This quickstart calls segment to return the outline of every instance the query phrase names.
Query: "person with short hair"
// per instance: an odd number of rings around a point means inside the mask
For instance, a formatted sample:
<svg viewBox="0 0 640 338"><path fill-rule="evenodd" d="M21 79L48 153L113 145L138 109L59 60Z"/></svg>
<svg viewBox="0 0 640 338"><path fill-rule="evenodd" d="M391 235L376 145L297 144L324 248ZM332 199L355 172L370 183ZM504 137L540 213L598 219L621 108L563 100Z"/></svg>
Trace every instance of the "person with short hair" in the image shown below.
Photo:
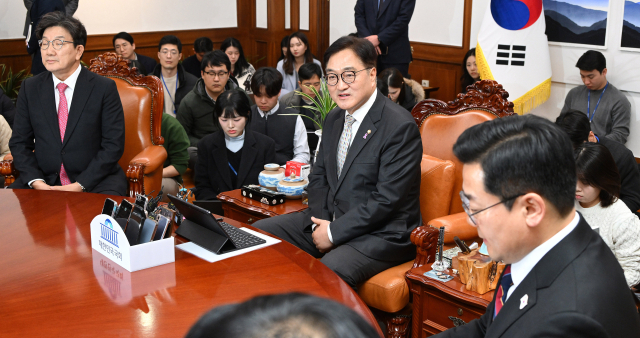
<svg viewBox="0 0 640 338"><path fill-rule="evenodd" d="M193 75L197 78L201 78L201 65L203 57L205 53L213 51L213 42L207 37L198 37L194 42L192 50L195 54L188 57L182 62L182 66L184 67L185 71Z"/></svg>
<svg viewBox="0 0 640 338"><path fill-rule="evenodd" d="M357 313L343 305L332 300L299 293L289 293L287 294L259 296L242 303L219 306L207 312L193 325L187 334L186 338L225 337L250 337L273 338L283 337L294 338L379 338L378 332Z"/></svg>
<svg viewBox="0 0 640 338"><path fill-rule="evenodd" d="M283 79L282 84L282 90L281 94L284 95L299 88L298 85L299 80L298 71L301 66L306 63L315 63L322 67L322 64L316 59L314 57L309 47L309 43L306 35L302 32L298 31L289 36L289 48L285 58L279 61L276 68L282 75Z"/></svg>
<svg viewBox="0 0 640 338"><path fill-rule="evenodd" d="M196 165L198 154L197 146L201 139L208 135L218 131L220 127L217 120L214 115L215 106L219 96L225 91L239 89L235 82L230 79L230 61L227 55L218 49L204 54L201 64L201 78L196 83L192 90L185 97L181 105L177 115L177 119L183 127L189 137L190 145L188 149L189 155L189 168L194 169Z"/></svg>
<svg viewBox="0 0 640 338"><path fill-rule="evenodd" d="M640 217L638 211L640 208L640 172L634 156L630 150L620 143L608 138L598 137L591 129L591 125L587 116L583 113L576 110L570 110L560 114L554 123L567 132L572 142L574 149L586 142L599 143L606 147L613 157L621 179L620 198L635 215Z"/></svg>
<svg viewBox="0 0 640 338"><path fill-rule="evenodd" d="M460 79L461 85L461 93L467 93L467 87L480 80L480 75L477 67L476 60L476 48L471 48L465 55L463 59L462 68L462 75Z"/></svg>
<svg viewBox="0 0 640 338"><path fill-rule="evenodd" d="M180 186L183 182L182 176L188 167L189 156L187 148L190 146L189 139L183 127L175 118L168 114L163 113L161 127L161 135L164 139L163 146L167 153L167 157L163 165L162 181L163 201L168 202L168 195L177 196Z"/></svg>
<svg viewBox="0 0 640 338"><path fill-rule="evenodd" d="M492 260L507 264L497 282L493 299L482 316L463 325L445 331L433 337L640 337L640 317L634 303L634 296L627 286L623 272L616 258L604 241L574 208L577 178L571 143L565 132L548 120L534 115L516 116L493 119L471 127L464 131L453 146L453 152L463 165L461 199L468 223L477 229Z"/></svg>
<svg viewBox="0 0 640 338"><path fill-rule="evenodd" d="M216 200L219 193L240 188L245 185L254 184L259 184L258 179L260 172L264 169L264 165L273 162L275 158L275 142L269 137L246 129L246 124L252 119L251 104L248 97L244 92L237 90L229 90L222 93L217 100L214 110L215 117L222 130L206 136L197 144L198 158L195 180L195 194L196 200Z"/></svg>
<svg viewBox="0 0 640 338"><path fill-rule="evenodd" d="M576 190L576 209L594 230L598 232L607 245L612 251L623 269L625 278L630 288L640 283L640 221L619 198L620 190L620 178L613 158L605 146L600 144L587 142L580 145L574 150L578 180Z"/></svg>
<svg viewBox="0 0 640 338"><path fill-rule="evenodd" d="M630 132L631 104L623 93L607 81L606 59L601 52L590 50L582 55L576 64L584 85L571 89L567 95L564 106L561 112L565 112L569 110L577 110L586 114L589 119L593 132L600 137L606 137L612 140L625 144Z"/></svg>
<svg viewBox="0 0 640 338"><path fill-rule="evenodd" d="M312 119L316 119L316 112L306 107L315 106L314 102L310 100L296 91L292 91L280 97L280 104L286 108L291 108L295 110L300 114L305 116L302 119L307 131L307 137L309 148L312 151L316 149L319 138L314 132L320 128ZM298 84L300 92L307 95L315 100L315 93L309 88L313 88L320 93L323 74L320 66L314 63L305 63L300 68L298 72L299 80Z"/></svg>
<svg viewBox="0 0 640 338"><path fill-rule="evenodd" d="M366 40L354 37L341 37L330 46L325 53L327 83L331 97L339 105L327 115L316 161L308 179L309 208L302 212L259 220L254 226L293 244L321 261L353 288L382 271L414 259L416 254L415 247L410 241L411 232L421 224L419 203L422 150L422 142L418 128L411 115L403 108L393 103L376 89L377 71L375 67L377 56L374 46Z"/></svg>
<svg viewBox="0 0 640 338"><path fill-rule="evenodd" d="M15 168L20 174L10 188L31 188L39 190L82 191L124 196L128 191L128 181L118 162L123 154L125 145L125 132L124 113L116 84L113 80L96 74L81 66L80 61L84 52L87 39L86 29L80 21L61 12L53 12L42 16L35 33L41 42L42 60L48 71L22 81L10 145Z"/></svg>
<svg viewBox="0 0 640 338"><path fill-rule="evenodd" d="M281 92L282 76L274 67L264 67L257 70L252 78L251 87L254 94L256 104L252 106L252 116L251 121L247 127L248 129L270 137L276 142L276 153L275 164L285 165L287 161L294 161L306 164L310 161L310 155L305 125L301 118L294 109L281 106L278 100Z"/></svg>
<svg viewBox="0 0 640 338"><path fill-rule="evenodd" d="M405 82L405 80L399 70L395 68L387 68L378 75L378 89L393 102L401 106L410 112L418 102L411 86ZM422 87L420 87L421 91Z"/></svg>
<svg viewBox="0 0 640 338"><path fill-rule="evenodd" d="M231 63L231 67L230 71L232 80L234 78L236 82L248 95L252 94L250 86L252 77L255 72L255 68L246 60L242 46L239 41L231 36L223 41L220 48L229 58Z"/></svg>
<svg viewBox="0 0 640 338"><path fill-rule="evenodd" d="M182 57L182 44L179 38L173 35L166 35L160 41L158 47L158 57L160 62L153 70L151 74L161 79L163 84L164 100L164 112L176 118L176 116L183 98L193 89L197 82L197 78L191 74L185 71L184 67L179 62Z"/></svg>
<svg viewBox="0 0 640 338"><path fill-rule="evenodd" d="M120 32L113 37L112 43L117 54L121 57L129 61L131 66L137 67L140 74L147 75L155 69L157 63L154 59L144 55L138 54L134 51L136 47L134 41L133 36L126 32Z"/></svg>

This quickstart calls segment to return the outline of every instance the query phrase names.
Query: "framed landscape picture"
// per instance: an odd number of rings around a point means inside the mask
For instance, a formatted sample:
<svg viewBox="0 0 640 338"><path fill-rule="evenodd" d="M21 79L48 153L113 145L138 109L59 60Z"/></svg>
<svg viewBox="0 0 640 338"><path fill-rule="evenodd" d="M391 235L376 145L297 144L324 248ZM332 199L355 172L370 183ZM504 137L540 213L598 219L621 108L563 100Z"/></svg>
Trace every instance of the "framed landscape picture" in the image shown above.
<svg viewBox="0 0 640 338"><path fill-rule="evenodd" d="M640 0L626 0L625 3L621 39L621 49L636 51L640 52Z"/></svg>
<svg viewBox="0 0 640 338"><path fill-rule="evenodd" d="M607 42L607 29L610 0L564 0L560 1L552 0L543 0L543 4L546 23L546 34L550 44L584 46L590 48L597 48L602 49L606 48Z"/></svg>

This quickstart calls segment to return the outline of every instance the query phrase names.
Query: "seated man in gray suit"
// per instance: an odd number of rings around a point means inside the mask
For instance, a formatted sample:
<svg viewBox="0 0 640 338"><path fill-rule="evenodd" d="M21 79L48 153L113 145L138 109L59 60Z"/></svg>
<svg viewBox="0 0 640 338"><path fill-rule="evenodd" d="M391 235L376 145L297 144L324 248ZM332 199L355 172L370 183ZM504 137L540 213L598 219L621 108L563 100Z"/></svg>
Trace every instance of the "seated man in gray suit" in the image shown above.
<svg viewBox="0 0 640 338"><path fill-rule="evenodd" d="M453 148L454 153L463 164L462 174L463 182L460 194L469 224L477 228L491 258L507 264L498 283L494 298L481 318L443 332L435 337L640 337L640 318L620 265L607 245L575 209L576 169L571 143L566 133L546 119L531 115L502 118L476 125L462 133Z"/></svg>
<svg viewBox="0 0 640 338"><path fill-rule="evenodd" d="M379 93L376 88L376 66L377 55L374 47L368 40L352 37L341 37L327 49L324 58L327 63L326 76L330 94L339 107L329 113L324 123L322 140L317 159L309 179L309 208L304 212L261 220L254 225L287 241L319 259L353 287L382 271L415 258L415 247L410 242L410 233L420 224L419 199L420 165L422 154L422 144L418 128L408 111Z"/></svg>

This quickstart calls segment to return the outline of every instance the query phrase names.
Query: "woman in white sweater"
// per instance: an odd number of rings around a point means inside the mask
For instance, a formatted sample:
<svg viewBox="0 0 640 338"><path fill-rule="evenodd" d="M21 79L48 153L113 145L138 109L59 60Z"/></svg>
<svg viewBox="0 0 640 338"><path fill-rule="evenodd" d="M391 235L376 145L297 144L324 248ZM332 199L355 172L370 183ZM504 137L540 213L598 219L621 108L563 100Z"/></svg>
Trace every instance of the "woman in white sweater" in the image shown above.
<svg viewBox="0 0 640 338"><path fill-rule="evenodd" d="M593 229L597 231L612 251L622 267L627 282L630 288L640 283L640 221L619 198L620 184L620 177L614 160L608 149L601 144L586 142L575 149L575 155L578 181L576 191L576 208Z"/></svg>

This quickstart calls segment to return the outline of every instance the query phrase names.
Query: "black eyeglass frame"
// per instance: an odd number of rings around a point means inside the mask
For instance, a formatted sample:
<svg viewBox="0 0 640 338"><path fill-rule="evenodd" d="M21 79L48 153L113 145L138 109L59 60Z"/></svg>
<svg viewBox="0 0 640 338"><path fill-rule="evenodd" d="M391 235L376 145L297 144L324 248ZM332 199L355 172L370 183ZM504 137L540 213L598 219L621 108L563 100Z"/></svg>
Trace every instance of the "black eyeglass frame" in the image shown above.
<svg viewBox="0 0 640 338"><path fill-rule="evenodd" d="M356 71L345 71L338 75L338 74L334 73L330 73L325 76L324 75L324 79L329 86L333 86L337 85L339 81L338 78L342 80L345 84L350 84L356 81L356 74L362 71L367 70L373 69L375 67L369 67ZM344 75L350 73L352 73L354 77L352 81L348 82L344 79ZM331 74L336 75L336 82L332 85L327 77Z"/></svg>
<svg viewBox="0 0 640 338"><path fill-rule="evenodd" d="M465 212L473 223L474 225L478 225L477 224L473 216L474 216L480 213L496 206L517 198L524 195L524 193L519 194L502 200L496 203L478 211L471 213L470 207L469 204L469 200L466 196L463 191L460 191L459 193L462 202L462 206Z"/></svg>

